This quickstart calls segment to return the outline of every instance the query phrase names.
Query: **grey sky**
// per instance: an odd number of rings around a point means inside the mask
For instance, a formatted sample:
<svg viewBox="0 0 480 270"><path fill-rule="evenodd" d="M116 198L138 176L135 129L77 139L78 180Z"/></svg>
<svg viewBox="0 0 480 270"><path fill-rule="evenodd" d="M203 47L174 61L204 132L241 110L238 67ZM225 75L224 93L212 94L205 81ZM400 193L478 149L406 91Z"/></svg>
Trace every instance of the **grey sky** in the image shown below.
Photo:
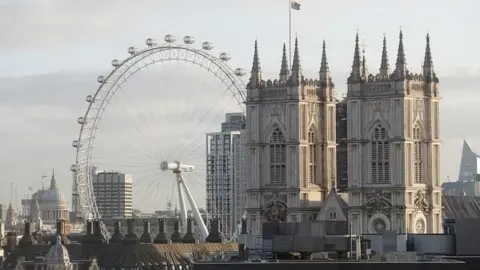
<svg viewBox="0 0 480 270"><path fill-rule="evenodd" d="M3 0L0 4L0 95L0 112L3 116L0 122L0 138L4 146L0 148L0 166L5 182L14 181L18 189L18 197L25 193L29 185L38 185L42 174L56 167L60 185L70 198L71 175L67 167L74 162L74 150L70 145L78 134L78 124L74 121L86 109L85 96L94 92L97 85L95 77L109 73L111 59L127 57L126 50L129 46L143 47L147 36L163 40L163 35L172 33L180 40L185 34L197 37L197 47L202 40L214 42L216 54L227 50L232 56L231 66L249 69L251 64L253 40L258 39L262 68L268 77L276 77L279 71L282 42L288 41L288 0L252 0L236 1L214 0L148 0L126 1L104 0L100 1L46 0ZM293 32L299 39L302 64L307 77L315 77L319 66L322 40L326 38L330 68L339 93L343 93L352 58L354 37L357 29L365 41L370 71L377 70L380 62L381 43L384 32L388 39L390 66L395 62L399 26L403 29L408 64L411 71L419 73L424 51L425 34L430 31L434 63L441 82L442 101L442 175L456 178L463 137L467 139L474 150L480 150L479 128L469 123L478 113L477 104L480 95L476 87L480 82L480 55L477 49L476 27L480 22L476 11L480 9L478 1L469 0L449 1L391 1L369 0L367 5L362 1L340 0L298 0L302 5L301 11L293 11ZM165 78L154 72L149 72L125 87L125 91L133 91L140 86L146 94L151 89L150 103L158 98L152 93L164 93L165 89L158 89L156 78ZM9 189L0 189L0 201L8 203ZM219 85L209 78L204 82L195 82L194 90L198 92L204 83ZM113 116L104 123L114 123Z"/></svg>

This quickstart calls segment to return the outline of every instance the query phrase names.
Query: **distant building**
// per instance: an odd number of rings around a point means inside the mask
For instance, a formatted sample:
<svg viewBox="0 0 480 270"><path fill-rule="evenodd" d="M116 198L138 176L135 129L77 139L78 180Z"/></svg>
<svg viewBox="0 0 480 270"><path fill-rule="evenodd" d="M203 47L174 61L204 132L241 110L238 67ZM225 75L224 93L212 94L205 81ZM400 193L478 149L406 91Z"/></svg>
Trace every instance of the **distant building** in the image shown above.
<svg viewBox="0 0 480 270"><path fill-rule="evenodd" d="M345 99L338 102L336 106L336 138L337 144L336 148L337 168L337 189L340 191L346 191L348 187L348 158L347 135L347 103Z"/></svg>
<svg viewBox="0 0 480 270"><path fill-rule="evenodd" d="M206 155L207 163L206 187L207 199L207 211L219 218L221 233L226 237L232 235L235 230L237 221L235 211L241 211L243 215L242 207L238 206L235 201L237 194L240 201L239 204L243 204L243 210L245 207L245 199L242 192L235 192L235 188L237 187L244 192L246 184L237 183L234 181L244 181L244 156L243 143L241 142L243 137L240 129L245 126L245 116L241 113L228 113L226 116L226 122L222 123L221 132L208 133L206 136L207 144L207 151Z"/></svg>
<svg viewBox="0 0 480 270"><path fill-rule="evenodd" d="M55 225L57 220L60 219L69 220L69 207L64 195L57 186L57 182L56 180L54 171L53 170L50 182L50 187L46 189L42 187L42 189L36 191L32 196L30 208L31 219L36 220L41 219L43 225Z"/></svg>
<svg viewBox="0 0 480 270"><path fill-rule="evenodd" d="M221 132L225 132L242 130L245 129L246 125L246 118L244 113L240 112L241 113L226 113L226 121L222 123L221 124Z"/></svg>
<svg viewBox="0 0 480 270"><path fill-rule="evenodd" d="M7 217L7 213L8 205L4 204L0 204L0 220L2 221L6 221Z"/></svg>
<svg viewBox="0 0 480 270"><path fill-rule="evenodd" d="M99 213L102 218L120 218L118 217L129 218L133 216L133 199L132 176L130 175L118 172L99 172L94 178L93 187Z"/></svg>
<svg viewBox="0 0 480 270"><path fill-rule="evenodd" d="M480 174L478 165L480 160L480 155L472 151L472 150L466 141L464 139L461 157L459 173L458 180L454 182L446 182L442 184L443 194L451 196L480 196Z"/></svg>

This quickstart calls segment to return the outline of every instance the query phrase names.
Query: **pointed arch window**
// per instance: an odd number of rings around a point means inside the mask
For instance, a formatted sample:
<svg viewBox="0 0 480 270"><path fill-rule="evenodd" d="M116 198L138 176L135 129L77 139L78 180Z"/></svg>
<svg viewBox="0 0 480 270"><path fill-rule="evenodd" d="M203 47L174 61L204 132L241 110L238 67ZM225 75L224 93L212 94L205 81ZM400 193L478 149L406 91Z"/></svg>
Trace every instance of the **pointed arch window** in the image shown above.
<svg viewBox="0 0 480 270"><path fill-rule="evenodd" d="M270 160L270 183L278 185L286 185L286 143L284 135L278 128L275 128L271 135L269 142Z"/></svg>
<svg viewBox="0 0 480 270"><path fill-rule="evenodd" d="M422 183L422 152L422 147L421 138L420 127L416 124L413 129L413 137L414 151L413 155L414 155L413 159L414 163L414 182L417 183Z"/></svg>
<svg viewBox="0 0 480 270"><path fill-rule="evenodd" d="M315 142L316 142L315 132L313 128L314 127L310 127L308 134L308 138L309 158L309 181L312 185L317 183L316 178L316 159L317 155L316 150L316 146Z"/></svg>
<svg viewBox="0 0 480 270"><path fill-rule="evenodd" d="M390 183L390 172L389 155L390 151L388 139L388 134L386 129L381 125L379 125L374 128L371 139L371 171L372 183L377 184L386 184Z"/></svg>

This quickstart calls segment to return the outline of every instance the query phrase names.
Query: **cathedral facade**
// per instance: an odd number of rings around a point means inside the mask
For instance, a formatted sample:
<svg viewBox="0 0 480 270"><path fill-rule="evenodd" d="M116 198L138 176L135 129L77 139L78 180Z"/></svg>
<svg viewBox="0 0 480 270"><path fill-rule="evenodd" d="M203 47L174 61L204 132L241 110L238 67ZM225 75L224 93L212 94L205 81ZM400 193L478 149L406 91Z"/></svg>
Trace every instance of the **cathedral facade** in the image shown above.
<svg viewBox="0 0 480 270"><path fill-rule="evenodd" d="M361 55L357 33L352 69L348 82L347 104L348 146L348 162L349 182L348 187L349 219L354 233L381 233L387 230L394 230L405 233L438 233L442 231L441 179L440 175L439 82L434 70L430 48L430 39L427 34L422 74L411 73L407 67L403 43L403 35L400 31L395 69L391 73L389 68L386 41L384 37L380 69L378 74L370 74L367 68L365 54Z"/></svg>
<svg viewBox="0 0 480 270"><path fill-rule="evenodd" d="M334 86L330 76L324 42L319 77L314 80L305 78L302 73L298 43L295 39L294 55L291 70L288 66L286 52L284 44L279 78L272 80L263 80L258 49L256 41L250 80L247 86L246 113L247 119L247 191L249 228L253 234L261 234L262 222L296 222L312 220L334 184L336 173L336 128Z"/></svg>

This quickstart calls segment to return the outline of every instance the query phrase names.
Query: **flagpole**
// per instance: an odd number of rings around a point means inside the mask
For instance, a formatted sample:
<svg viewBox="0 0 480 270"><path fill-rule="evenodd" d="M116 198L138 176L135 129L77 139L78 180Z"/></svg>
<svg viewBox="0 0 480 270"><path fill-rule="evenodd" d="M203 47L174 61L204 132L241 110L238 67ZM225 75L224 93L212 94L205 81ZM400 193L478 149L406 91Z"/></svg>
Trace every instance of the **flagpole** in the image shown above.
<svg viewBox="0 0 480 270"><path fill-rule="evenodd" d="M291 0L289 0L289 8L288 6L289 12L289 68L291 68L291 58L292 48L291 50L292 42L291 27L292 21L291 17L292 11L292 5Z"/></svg>

